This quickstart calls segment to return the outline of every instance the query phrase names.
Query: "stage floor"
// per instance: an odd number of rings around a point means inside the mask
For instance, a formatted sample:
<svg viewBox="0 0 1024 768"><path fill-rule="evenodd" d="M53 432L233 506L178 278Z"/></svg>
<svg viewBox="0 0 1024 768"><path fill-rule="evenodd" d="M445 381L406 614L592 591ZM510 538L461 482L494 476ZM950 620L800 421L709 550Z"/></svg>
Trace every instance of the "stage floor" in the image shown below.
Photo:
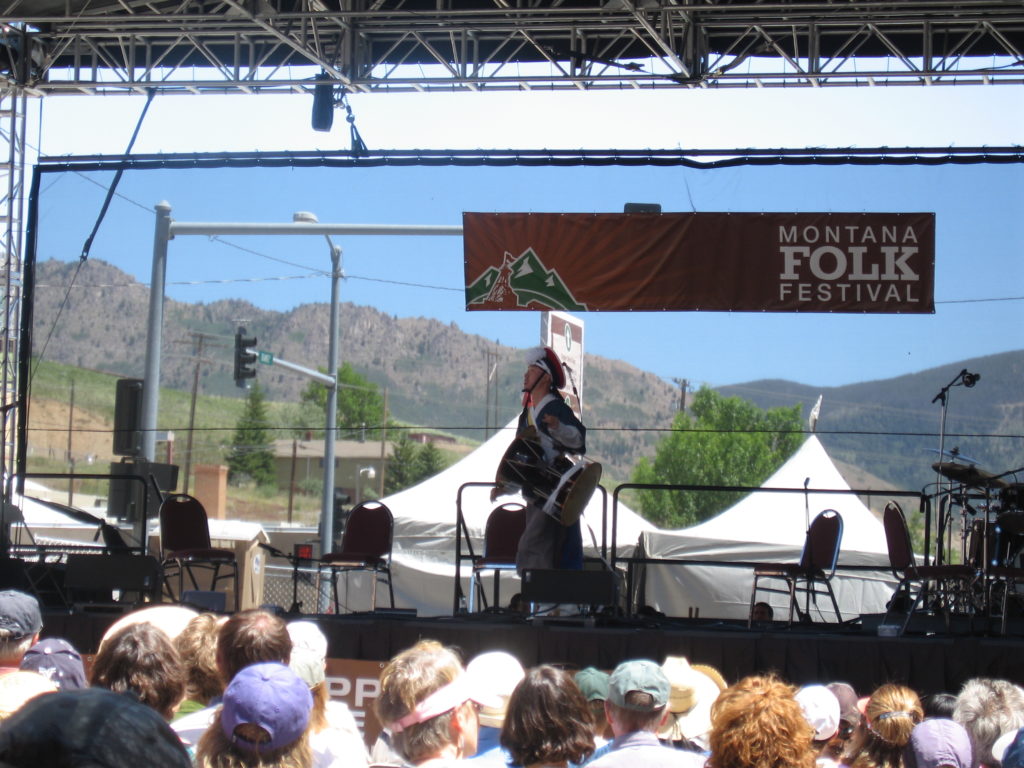
<svg viewBox="0 0 1024 768"><path fill-rule="evenodd" d="M317 621L329 640L330 659L382 662L423 638L459 647L467 658L488 650L504 650L518 657L525 667L547 662L573 669L591 666L609 670L625 659L647 658L660 662L671 655L716 667L730 683L752 673L774 671L792 683L846 681L865 694L884 682L903 682L923 694L958 690L965 680L980 676L1002 678L1024 685L1024 628L1015 622L1006 637L983 635L983 627L956 620L947 634L940 620L917 619L904 637L877 637L877 617L866 617L853 625L796 625L788 630L783 623L749 629L742 623L707 620L660 618L628 621L603 618L528 619L519 615L493 614L435 618L382 614L304 615L293 617ZM107 627L122 615L96 612L46 613L43 636L65 637L84 653L94 653Z"/></svg>

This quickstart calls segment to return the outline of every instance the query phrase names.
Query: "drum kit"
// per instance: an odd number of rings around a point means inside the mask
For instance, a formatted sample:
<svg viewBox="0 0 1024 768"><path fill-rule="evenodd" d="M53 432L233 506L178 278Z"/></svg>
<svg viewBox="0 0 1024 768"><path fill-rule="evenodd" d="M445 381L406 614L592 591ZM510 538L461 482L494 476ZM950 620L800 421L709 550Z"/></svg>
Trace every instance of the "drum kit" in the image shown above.
<svg viewBox="0 0 1024 768"><path fill-rule="evenodd" d="M997 475L986 471L974 464L947 461L933 463L932 469L952 482L949 496L950 504L960 506L965 523L962 527L961 550L962 561L982 569L990 566L1011 567L1024 567L1024 483L1009 482L1006 478L1014 472Z"/></svg>
<svg viewBox="0 0 1024 768"><path fill-rule="evenodd" d="M544 512L564 526L570 526L577 522L598 485L602 474L602 465L584 458L573 460L565 456L557 456L551 464L545 461L543 448L535 428L530 427L512 441L498 466L495 484L524 492L536 498Z"/></svg>
<svg viewBox="0 0 1024 768"><path fill-rule="evenodd" d="M939 518L936 563L953 562L945 553L952 550L952 507L959 506L961 515L960 544L960 561L977 569L980 592L975 607L987 607L991 599L990 574L997 569L1024 569L1024 483L1013 481L1024 468L996 474L987 471L954 455L952 460L933 463L931 469L949 481L939 499Z"/></svg>

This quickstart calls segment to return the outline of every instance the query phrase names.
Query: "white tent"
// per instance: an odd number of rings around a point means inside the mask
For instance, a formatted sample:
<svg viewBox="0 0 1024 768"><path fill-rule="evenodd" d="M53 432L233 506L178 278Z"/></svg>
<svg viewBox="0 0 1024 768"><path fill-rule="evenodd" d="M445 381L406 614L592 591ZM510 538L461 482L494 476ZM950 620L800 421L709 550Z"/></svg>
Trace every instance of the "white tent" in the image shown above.
<svg viewBox="0 0 1024 768"><path fill-rule="evenodd" d="M895 586L889 569L883 525L853 493L815 436L811 437L761 488L795 489L799 492L758 491L750 494L730 508L702 524L677 531L652 531L642 535L642 547L647 557L675 560L679 564L647 566L645 602L668 615L683 616L697 610L702 618L746 619L753 574L749 567L738 566L686 565L687 561L758 562L797 562L800 557L809 520L825 509L835 509L843 519L844 528L839 563L841 568L832 582L844 619L882 611ZM812 606L812 617L817 621L836 621L827 597ZM776 618L785 618L786 597L772 594L770 602L776 609ZM878 571L842 571L843 566L877 565Z"/></svg>
<svg viewBox="0 0 1024 768"><path fill-rule="evenodd" d="M522 500L519 495L501 497L494 503L489 498L497 467L515 435L515 421L502 429L466 457L445 470L417 485L382 499L394 515L393 573L397 607L415 607L420 615L451 615L453 605L457 526L457 502L461 499L462 512L473 551L480 555L487 517L497 504ZM600 489L593 496L582 517L585 554L599 556L605 529L605 496ZM617 544L619 553L630 553L643 532L654 530L653 526L620 503L617 516ZM502 592L503 602L520 588L514 573L501 576L509 582ZM607 498L607 543L611 542L611 494ZM468 595L468 562L461 569L464 593ZM463 489L465 483L479 483Z"/></svg>

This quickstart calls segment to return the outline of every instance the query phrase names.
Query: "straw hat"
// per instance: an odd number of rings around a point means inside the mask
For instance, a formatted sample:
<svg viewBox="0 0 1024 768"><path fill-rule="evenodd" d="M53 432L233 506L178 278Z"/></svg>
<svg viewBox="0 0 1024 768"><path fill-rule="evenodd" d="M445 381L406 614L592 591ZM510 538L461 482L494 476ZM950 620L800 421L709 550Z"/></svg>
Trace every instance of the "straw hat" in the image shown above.
<svg viewBox="0 0 1024 768"><path fill-rule="evenodd" d="M691 666L685 657L667 657L661 668L670 682L670 691L667 708L670 715L659 731L658 737L663 740L677 741L684 739L696 742L702 746L706 746L707 736L711 728L711 707L722 690L717 681L722 679L720 674L713 668L701 664L701 668Z"/></svg>
<svg viewBox="0 0 1024 768"><path fill-rule="evenodd" d="M58 690L57 685L47 678L37 672L17 670L0 676L0 719L6 718L18 710L31 699L43 694L54 693Z"/></svg>

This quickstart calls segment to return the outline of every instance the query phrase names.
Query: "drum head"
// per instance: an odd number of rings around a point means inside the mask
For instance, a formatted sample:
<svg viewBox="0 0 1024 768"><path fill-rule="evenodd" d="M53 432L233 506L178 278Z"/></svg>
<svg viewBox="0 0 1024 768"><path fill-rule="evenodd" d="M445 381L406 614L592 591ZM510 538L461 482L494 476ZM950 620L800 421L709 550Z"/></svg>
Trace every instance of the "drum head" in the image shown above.
<svg viewBox="0 0 1024 768"><path fill-rule="evenodd" d="M548 491L557 481L557 477L552 481L546 468L543 463L543 450L538 442L530 438L535 438L535 432L523 437L517 437L510 444L496 470L496 483L520 490L527 488L538 488Z"/></svg>
<svg viewBox="0 0 1024 768"><path fill-rule="evenodd" d="M1000 491L1000 498L1002 506L1005 508L1024 511L1024 483L1013 483Z"/></svg>
<svg viewBox="0 0 1024 768"><path fill-rule="evenodd" d="M1002 530L1010 535L1019 536L1024 536L1024 510L1013 510L999 514L997 519L997 523Z"/></svg>
<svg viewBox="0 0 1024 768"><path fill-rule="evenodd" d="M602 464L594 462L589 464L581 470L568 492L564 501L561 506L560 522L564 526L570 526L578 521L599 483L602 473Z"/></svg>

